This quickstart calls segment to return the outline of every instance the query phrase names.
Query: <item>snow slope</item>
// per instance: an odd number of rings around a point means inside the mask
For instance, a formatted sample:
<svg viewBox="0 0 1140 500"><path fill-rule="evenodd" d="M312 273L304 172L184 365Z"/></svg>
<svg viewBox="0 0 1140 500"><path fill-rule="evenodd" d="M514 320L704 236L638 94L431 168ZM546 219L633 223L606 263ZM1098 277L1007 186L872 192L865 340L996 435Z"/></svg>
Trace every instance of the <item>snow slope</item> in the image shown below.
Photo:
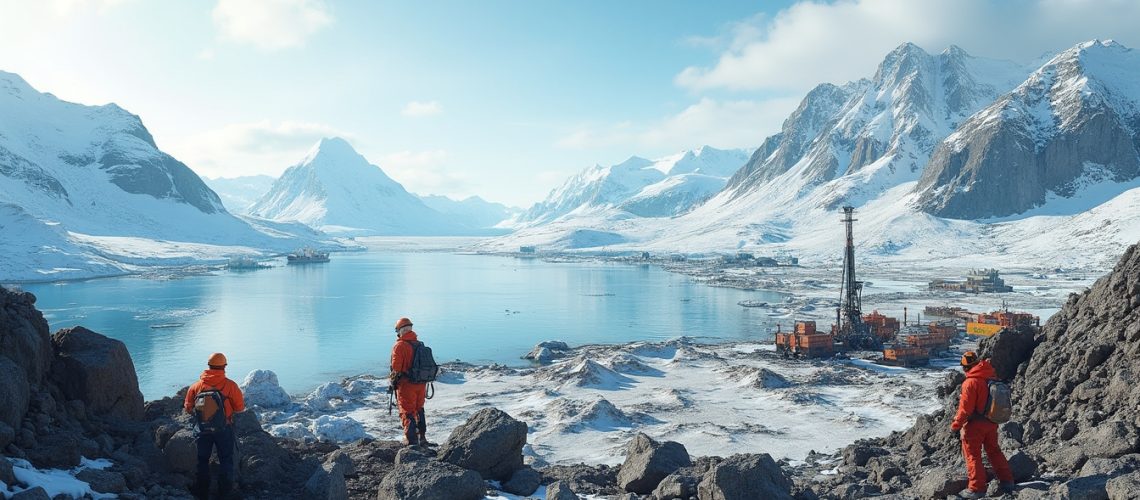
<svg viewBox="0 0 1140 500"><path fill-rule="evenodd" d="M970 265L965 259L1012 267L1057 264L1072 266L1110 266L1125 246L1140 238L1140 212L1135 210L1140 184L1128 149L1140 144L1136 125L1140 63L1134 52L1111 42L1082 43L1034 69L970 56L954 46L935 56L907 43L888 55L872 78L840 86L822 85L810 93L777 134L767 139L720 193L678 218L658 219L583 210L478 246L482 250L503 251L531 244L545 249L680 252L700 253L748 250L763 254L789 252L807 262L831 262L843 245L840 206L857 207L856 240L862 259L924 263L937 261ZM1041 201L1015 216L947 219L921 210L930 196L926 175L950 143L970 144L964 136L999 116L1023 95L1044 95L1044 123L1065 123L1050 116L1072 116L1085 125L1080 134L1066 134L1064 127L1035 128L1039 144L1064 143L1053 150L1076 164L1075 173L1054 184L1041 183ZM596 246L566 244L574 234L604 234ZM1001 181L1002 157L994 156L990 184ZM1107 139L1092 132L1096 123L1112 123ZM1116 148L1112 162L1091 151L1108 151L1098 140ZM1040 83L1060 64L1068 73ZM1080 108L1091 112L1053 114L1056 108ZM994 150L978 147L970 154L983 157ZM1044 163L1046 171L1062 170Z"/></svg>
<svg viewBox="0 0 1140 500"><path fill-rule="evenodd" d="M279 252L305 245L321 244L326 238L307 230L292 235L284 226L269 230L227 213L217 195L187 166L159 150L140 119L115 105L88 106L66 102L46 93L39 93L15 74L0 71L0 249L5 257L0 265L0 280L33 280L89 277L129 272L130 262L171 263L164 255L173 247L189 245L201 250L191 260L223 259L227 254L237 252ZM128 256L109 245L92 246L92 241L124 237L136 242ZM153 252L151 260L134 252L144 247Z"/></svg>
<svg viewBox="0 0 1140 500"><path fill-rule="evenodd" d="M429 207L353 149L348 142L340 138L324 138L313 146L302 161L286 170L267 193L259 199L249 210L252 215L278 221L294 221L303 223L326 232L349 235L470 235L476 231Z"/></svg>

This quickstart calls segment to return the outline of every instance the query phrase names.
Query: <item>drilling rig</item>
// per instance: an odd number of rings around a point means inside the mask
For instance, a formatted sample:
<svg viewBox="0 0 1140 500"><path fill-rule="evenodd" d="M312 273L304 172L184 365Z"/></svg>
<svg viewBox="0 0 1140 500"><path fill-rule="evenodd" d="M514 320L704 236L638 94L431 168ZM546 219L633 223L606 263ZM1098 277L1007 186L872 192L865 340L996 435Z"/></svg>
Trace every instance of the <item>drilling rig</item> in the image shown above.
<svg viewBox="0 0 1140 500"><path fill-rule="evenodd" d="M846 228L846 237L841 294L841 305L836 310L836 323L833 327L833 334L837 343L841 343L846 350L876 350L881 348L881 341L872 334L871 327L863 321L861 309L861 295L863 282L856 280L855 273L855 256L853 240L853 224L857 219L853 219L854 207L846 206L842 208L844 215L843 222Z"/></svg>

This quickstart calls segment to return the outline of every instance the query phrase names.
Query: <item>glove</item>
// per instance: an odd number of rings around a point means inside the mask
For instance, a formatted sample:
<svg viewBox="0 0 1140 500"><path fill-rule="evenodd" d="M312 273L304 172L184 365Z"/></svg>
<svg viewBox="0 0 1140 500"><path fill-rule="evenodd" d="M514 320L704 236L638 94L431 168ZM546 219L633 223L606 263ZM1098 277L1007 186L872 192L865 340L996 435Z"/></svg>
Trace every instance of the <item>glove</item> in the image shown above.
<svg viewBox="0 0 1140 500"><path fill-rule="evenodd" d="M956 440L961 441L962 439L962 431L961 429L955 430L956 429L951 429L953 433Z"/></svg>

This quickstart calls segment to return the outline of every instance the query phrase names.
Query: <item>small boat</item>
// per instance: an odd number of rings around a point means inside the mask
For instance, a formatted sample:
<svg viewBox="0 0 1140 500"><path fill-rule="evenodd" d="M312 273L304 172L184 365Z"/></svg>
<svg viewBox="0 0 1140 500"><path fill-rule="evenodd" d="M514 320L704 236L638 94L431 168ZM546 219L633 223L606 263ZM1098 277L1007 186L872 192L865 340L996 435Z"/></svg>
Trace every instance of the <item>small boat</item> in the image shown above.
<svg viewBox="0 0 1140 500"><path fill-rule="evenodd" d="M306 248L290 254L287 257L288 264L326 263L330 261L328 252L321 252L311 248Z"/></svg>
<svg viewBox="0 0 1140 500"><path fill-rule="evenodd" d="M179 327L184 326L184 323L165 323L163 324L158 324L150 325L150 328L155 329L175 328Z"/></svg>

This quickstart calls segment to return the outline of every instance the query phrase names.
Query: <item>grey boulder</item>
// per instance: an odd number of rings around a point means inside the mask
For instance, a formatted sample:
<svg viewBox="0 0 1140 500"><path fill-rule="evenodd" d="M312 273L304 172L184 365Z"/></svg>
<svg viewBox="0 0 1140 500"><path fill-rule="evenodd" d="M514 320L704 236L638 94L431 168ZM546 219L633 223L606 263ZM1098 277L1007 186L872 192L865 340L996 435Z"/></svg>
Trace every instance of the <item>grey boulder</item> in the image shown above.
<svg viewBox="0 0 1140 500"><path fill-rule="evenodd" d="M718 464L706 474L698 486L698 497L702 499L715 500L746 500L758 498L773 499L792 499L790 492L792 484L781 468L769 455L765 454L740 454L729 457Z"/></svg>
<svg viewBox="0 0 1140 500"><path fill-rule="evenodd" d="M486 486L484 481L476 471L467 470L451 464L434 461L421 462L396 465L382 480L377 493L377 500L480 500L484 498Z"/></svg>
<svg viewBox="0 0 1140 500"><path fill-rule="evenodd" d="M504 481L509 480L512 474L523 466L522 449L526 442L527 432L526 424L495 408L486 408L477 412L466 422L455 429L439 451L439 460L478 472L483 478Z"/></svg>
<svg viewBox="0 0 1140 500"><path fill-rule="evenodd" d="M663 479L678 469L693 464L684 446L679 443L670 441L661 443L642 433L638 433L628 446L626 459L619 470L617 478L619 487L624 491L645 494L651 493Z"/></svg>
<svg viewBox="0 0 1140 500"><path fill-rule="evenodd" d="M52 337L51 341L56 353L51 374L68 400L74 399L83 400L89 412L95 415L106 416L140 421L144 413L143 400L133 362L124 344L120 341L109 338L81 327L57 331Z"/></svg>

